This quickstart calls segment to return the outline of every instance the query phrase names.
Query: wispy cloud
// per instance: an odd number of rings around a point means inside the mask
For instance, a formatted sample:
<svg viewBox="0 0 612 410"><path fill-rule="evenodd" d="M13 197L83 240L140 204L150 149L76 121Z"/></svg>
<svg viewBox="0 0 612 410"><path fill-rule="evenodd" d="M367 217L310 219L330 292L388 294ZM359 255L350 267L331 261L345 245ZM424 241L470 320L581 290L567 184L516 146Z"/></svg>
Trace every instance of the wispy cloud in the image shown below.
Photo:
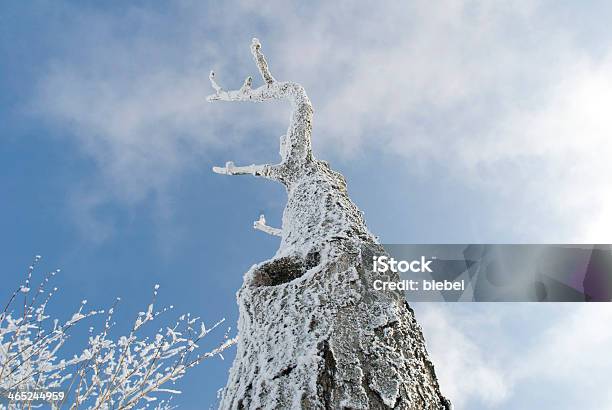
<svg viewBox="0 0 612 410"><path fill-rule="evenodd" d="M277 119L279 114L272 109L259 109L260 121L245 113L258 114L252 107L207 104L205 96L212 92L208 79L209 70L216 67L221 73L220 77L230 85L241 82L231 64L236 58L241 60L240 66L250 66L249 47L250 37L241 37L231 32L233 13L221 16L210 10L193 5L177 3L162 11L128 8L121 14L112 14L85 8L66 6L68 43L62 45L67 51L49 63L40 79L30 105L31 113L41 118L75 144L95 165L94 178L76 188L69 200L72 215L87 237L103 239L112 233L111 224L99 220L97 209L109 203L128 207L153 197L160 200L159 212L173 212L162 204L164 191L174 186L184 172L208 165L212 150L236 147L248 137L265 128L266 118Z"/></svg>
<svg viewBox="0 0 612 410"><path fill-rule="evenodd" d="M612 201L607 185L612 147L607 134L611 124L605 109L612 100L611 48L599 38L585 38L580 22L565 18L566 10L549 3L518 1L498 3L447 0L443 2L391 2L371 7L343 2L323 3L304 8L283 3L240 2L222 7L187 1L162 12L133 8L122 16L80 11L79 23L70 28L78 39L74 53L54 62L41 80L36 102L39 113L66 128L98 165L100 176L114 200L139 201L151 190L162 189L221 141L225 147L244 142L240 135L273 129L283 130L286 111L264 108L255 113L252 108L204 106L203 97L209 89L205 75L210 67L217 68L224 84L240 84L244 75L254 72L247 48L250 35L261 35L275 76L303 82L315 103L315 146L336 157L363 153L375 145L384 151L382 159L408 163L400 172L409 177L417 169L423 177L433 167L447 169L449 177L496 198L491 205L497 231L515 232L526 241L609 241Z"/></svg>
<svg viewBox="0 0 612 410"><path fill-rule="evenodd" d="M596 38L584 38L585 28L579 21L565 18L567 11L546 2L513 2L499 3L448 1L435 4L417 1L382 5L368 9L335 4L322 7L305 21L291 21L292 30L287 30L278 52L295 77L305 81L319 103L315 127L318 141L323 139L327 149L350 153L381 147L392 158L404 159L409 164L405 173L442 168L460 183L493 194L496 219L500 231L515 232L525 241L608 241L612 204L607 181L612 169L608 159L612 154L608 135L612 125L606 112L612 97L611 45ZM589 24L602 24L592 16Z"/></svg>
<svg viewBox="0 0 612 410"><path fill-rule="evenodd" d="M478 403L487 407L492 407L500 404L510 395L511 385L504 363L499 360L499 353L497 349L486 350L473 336L468 329L476 329L480 332L494 328L496 323L491 323L491 315L453 315L453 310L440 308L436 305L421 304L417 306L417 318L423 325L427 339L428 349L434 363L441 387L445 395L449 397L457 409L473 408L468 405ZM490 334L499 334L497 331Z"/></svg>
<svg viewBox="0 0 612 410"><path fill-rule="evenodd" d="M215 67L224 86L240 85L245 75L256 73L247 48L252 35L260 36L275 77L302 82L315 104L314 145L328 157L350 157L375 152L380 161L396 161L395 178L427 178L431 170L442 170L457 184L489 196L490 230L518 233L525 242L610 242L612 198L608 178L612 173L609 108L612 104L612 48L604 37L591 34L588 28L609 23L604 13L590 12L577 19L574 12L555 2L529 1L491 2L448 0L440 2L379 2L372 6L348 2L325 2L300 6L282 2L240 2L214 5L197 2L175 2L162 11L133 7L116 14L67 6L64 52L47 65L32 99L33 112L61 131L95 164L97 177L78 189L72 198L75 216L85 231L108 235L108 225L98 223L96 209L108 202L131 206L173 185L185 171L202 166L210 152L223 147L248 161L256 161L248 135L263 134L267 139L256 142L276 150L277 138L286 126L286 110L275 106L206 105L203 98L209 91L207 71ZM589 390L588 377L575 377L593 369L602 380L611 367L606 350L612 340L607 306L494 306L429 305L418 310L443 386L458 406L475 403L484 408L514 403L518 391L538 378L547 391L590 391L589 403L567 400L568 407L598 407L611 399L606 392Z"/></svg>
<svg viewBox="0 0 612 410"><path fill-rule="evenodd" d="M470 304L416 304L417 317L422 324L428 341L428 349L433 359L443 389L458 408L497 408L501 409L532 408L543 404L560 409L589 408L605 408L610 399L608 389L602 387L601 380L607 380L612 366L609 351L612 340L612 331L608 325L612 317L612 308L606 304L551 304L474 303Z"/></svg>

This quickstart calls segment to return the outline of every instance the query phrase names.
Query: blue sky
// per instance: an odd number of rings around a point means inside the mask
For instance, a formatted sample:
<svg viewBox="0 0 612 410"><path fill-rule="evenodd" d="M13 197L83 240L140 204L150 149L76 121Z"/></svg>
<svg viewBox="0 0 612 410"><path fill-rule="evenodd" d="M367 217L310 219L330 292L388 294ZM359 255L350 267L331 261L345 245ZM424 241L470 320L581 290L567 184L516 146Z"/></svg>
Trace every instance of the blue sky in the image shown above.
<svg viewBox="0 0 612 410"><path fill-rule="evenodd" d="M229 326L236 322L235 294L248 267L274 254L278 240L252 229L252 222L263 211L271 225L278 225L286 197L281 187L265 180L214 175L209 169L230 159L239 164L273 162L278 157L278 137L286 130L289 108L282 104L208 104L203 97L211 93L207 73L214 68L222 86L239 86L246 75L256 74L249 51L250 38L260 37L274 76L303 83L315 106L314 150L347 177L351 196L364 212L370 229L388 243L569 242L610 242L612 198L609 188L611 143L612 57L611 6L604 2L574 3L515 1L493 4L475 1L407 2L361 6L342 2L301 5L287 3L219 2L33 2L4 2L0 8L0 257L3 262L2 283L17 284L34 254L43 254L42 270L60 268L61 297L54 306L58 315L68 315L83 297L93 306L107 306L119 295L125 322L148 302L153 284L160 283L162 301L212 322L224 316ZM528 305L436 305L416 306L444 387L460 408L535 408L547 403L558 408L612 408L608 379L612 363L606 348L612 340L609 327L612 311L608 306ZM196 409L215 404L215 391L224 385L232 353L223 361L215 359L203 364L182 382L181 408Z"/></svg>

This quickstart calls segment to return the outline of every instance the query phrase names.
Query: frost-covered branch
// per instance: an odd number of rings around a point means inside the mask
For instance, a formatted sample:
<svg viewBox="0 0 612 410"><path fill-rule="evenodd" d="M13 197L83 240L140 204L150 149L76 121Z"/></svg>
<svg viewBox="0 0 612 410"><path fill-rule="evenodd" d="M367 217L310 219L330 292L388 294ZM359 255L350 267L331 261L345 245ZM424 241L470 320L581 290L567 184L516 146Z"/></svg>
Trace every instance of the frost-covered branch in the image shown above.
<svg viewBox="0 0 612 410"><path fill-rule="evenodd" d="M282 164L272 165L267 164L263 165L235 166L232 161L227 161L224 167L219 167L215 166L212 168L213 172L223 175L251 175L277 181L283 181L284 177L285 168Z"/></svg>
<svg viewBox="0 0 612 410"><path fill-rule="evenodd" d="M255 221L253 225L254 229L259 230L274 236L282 236L282 230L280 229L271 227L267 225L266 224L265 216L263 214L261 215L260 215L259 219Z"/></svg>
<svg viewBox="0 0 612 410"><path fill-rule="evenodd" d="M237 90L226 91L216 82L214 70L210 72L209 78L215 93L207 98L210 101L218 100L227 101L262 101L274 98L282 98L286 96L280 94L278 89L271 86L277 83L270 72L265 58L261 50L261 44L255 37L252 42L251 49L254 59L262 77L266 84L256 89L252 89L252 77L248 76L245 80L241 88Z"/></svg>
<svg viewBox="0 0 612 410"><path fill-rule="evenodd" d="M254 38L251 45L251 53L265 84L255 89L252 88L252 77L248 76L239 90L225 91L216 81L215 74L212 70L209 77L215 93L208 97L208 101L265 101L271 99L288 99L292 104L293 109L287 133L280 138L280 147L281 163L274 165L254 165L237 167L230 161L226 163L224 167L213 167L213 172L224 175L251 175L263 177L283 183L288 188L302 176L308 169L308 165L313 161L311 145L312 117L313 113L312 106L303 87L297 83L276 81L270 72L268 64L262 51L260 41ZM282 230L265 225L265 219L262 215L259 220L254 222L254 228L275 236L282 236Z"/></svg>
<svg viewBox="0 0 612 410"><path fill-rule="evenodd" d="M264 55L261 51L261 44L257 38L252 38L251 51L255 60L257 66L263 79L267 84L271 84L276 81L269 71L268 65Z"/></svg>
<svg viewBox="0 0 612 410"><path fill-rule="evenodd" d="M268 165L258 165L240 166L236 167L232 161L228 161L224 167L213 167L213 172L224 175L250 175L261 176L265 172L265 168L270 166Z"/></svg>
<svg viewBox="0 0 612 410"><path fill-rule="evenodd" d="M218 355L237 341L225 335L225 339L216 349L198 354L198 345L204 336L221 324L223 320L208 329L199 318L187 314L180 316L172 326L161 326L157 332L145 331L144 327L161 315L172 310L173 306L157 310L155 306L159 286L155 286L152 301L145 310L137 315L129 335L114 339L109 336L114 324L113 317L118 300L107 310L85 310L86 300L82 301L78 309L68 320L62 321L55 319L49 324L50 317L46 312L47 304L58 288L48 291L49 280L57 273L53 272L45 276L35 291L30 290L30 282L37 258L28 271L25 281L11 297L0 315L0 395L12 392L54 391L63 393L62 399L46 402L51 408L120 409L129 409L157 400L157 409L171 409L170 399L159 400L159 394L179 394L178 390L168 387L183 377L188 369L211 357ZM102 315L106 316L98 333L93 326L89 327L87 346L79 353L70 358L59 358L61 350L70 336L69 330L85 320ZM30 408L31 402L9 402L8 408L0 403L0 410ZM25 297L23 306L14 304L20 293Z"/></svg>

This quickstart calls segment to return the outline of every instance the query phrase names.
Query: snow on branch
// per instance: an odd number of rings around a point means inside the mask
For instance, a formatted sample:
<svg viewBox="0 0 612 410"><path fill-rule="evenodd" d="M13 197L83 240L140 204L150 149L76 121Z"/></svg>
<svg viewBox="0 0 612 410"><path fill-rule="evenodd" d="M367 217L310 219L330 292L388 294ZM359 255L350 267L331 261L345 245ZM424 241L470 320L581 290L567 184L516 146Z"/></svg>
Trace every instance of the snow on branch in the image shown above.
<svg viewBox="0 0 612 410"><path fill-rule="evenodd" d="M242 101L255 100L257 95L259 100L263 100L262 92L254 93L251 87L252 81L252 77L247 77L244 82L242 87L238 90L228 91L223 90L218 84L215 79L215 71L210 71L209 78L213 87L217 93L207 97L208 101L222 100L223 101Z"/></svg>
<svg viewBox="0 0 612 410"><path fill-rule="evenodd" d="M269 87L277 83L270 72L265 58L261 50L261 44L255 37L252 42L251 49L253 56L260 73L266 84L254 90L251 88L252 84L252 77L248 76L245 80L241 88L237 90L226 91L216 82L214 70L210 72L209 76L210 82L216 93L206 98L209 101L221 100L224 101L262 101L274 98L284 98L276 87Z"/></svg>
<svg viewBox="0 0 612 410"><path fill-rule="evenodd" d="M63 322L56 319L49 325L50 316L46 312L47 305L58 289L48 290L49 282L58 271L47 274L33 292L30 288L30 282L35 263L39 261L38 255L28 271L24 283L17 288L0 314L0 393L54 391L63 393L61 398L55 397L46 402L51 408L130 409L156 400L158 409L170 409L172 396L168 399L157 400L160 393L179 394L178 390L168 387L185 375L186 371L208 358L218 355L222 358L222 352L237 341L226 334L224 340L216 349L200 354L197 347L204 336L221 324L223 320L207 329L199 318L186 314L179 317L173 324L160 326L156 332L149 328L149 335L143 334L142 328L173 307L156 310L155 306L159 285L155 286L151 302L146 309L138 314L128 335L113 339L109 335L115 324L113 317L119 299L107 310L85 310L87 301L83 300L74 314ZM70 328L95 316L106 316L99 325L101 330L96 333L93 325L89 329L87 346L78 354L70 358L58 358L62 347L68 341ZM29 408L29 402L10 402L8 409ZM23 304L13 306L21 293L24 299ZM0 410L8 408L0 404Z"/></svg>
<svg viewBox="0 0 612 410"><path fill-rule="evenodd" d="M217 82L215 72L211 70L209 78L215 93L207 97L207 101L242 101L261 102L273 99L285 99L291 102L293 109L288 130L286 136L281 139L281 147L282 163L292 163L294 168L292 173L300 173L299 167L304 163L312 159L311 135L313 110L309 99L303 87L299 84L293 82L277 81L270 73L267 62L262 52L259 40L253 39L251 46L251 51L256 64L265 84L257 88L252 89L252 77L247 77L239 90L224 90ZM229 174L218 167L215 172Z"/></svg>
<svg viewBox="0 0 612 410"><path fill-rule="evenodd" d="M213 167L213 172L223 175L252 175L259 176L263 174L265 169L266 165L258 165L240 166L236 167L232 161L228 161L224 167Z"/></svg>
<svg viewBox="0 0 612 410"><path fill-rule="evenodd" d="M266 225L266 220L264 214L260 215L259 219L255 221L253 225L254 229L259 230L274 236L282 236L282 230L277 228L269 227L271 226Z"/></svg>
<svg viewBox="0 0 612 410"><path fill-rule="evenodd" d="M287 132L280 139L280 148L281 162L274 165L267 164L263 165L235 166L233 162L227 162L224 167L213 167L213 172L224 175L250 175L259 176L282 183L290 191L293 184L297 183L311 168L313 161L311 138L312 130L313 108L304 88L298 83L287 81L277 81L271 74L265 57L261 50L261 43L255 37L250 46L252 55L265 84L257 88L252 88L252 77L247 77L240 89L227 91L222 88L216 80L215 74L212 70L209 77L215 93L207 97L208 101L244 101L261 102L272 99L286 99L292 104L292 111ZM281 230L267 226L264 219L254 223L255 229L261 230L272 235L281 236Z"/></svg>
<svg viewBox="0 0 612 410"><path fill-rule="evenodd" d="M268 65L264 55L261 51L261 45L257 37L252 39L251 49L254 59L262 77L267 84L271 84L276 81L269 71Z"/></svg>

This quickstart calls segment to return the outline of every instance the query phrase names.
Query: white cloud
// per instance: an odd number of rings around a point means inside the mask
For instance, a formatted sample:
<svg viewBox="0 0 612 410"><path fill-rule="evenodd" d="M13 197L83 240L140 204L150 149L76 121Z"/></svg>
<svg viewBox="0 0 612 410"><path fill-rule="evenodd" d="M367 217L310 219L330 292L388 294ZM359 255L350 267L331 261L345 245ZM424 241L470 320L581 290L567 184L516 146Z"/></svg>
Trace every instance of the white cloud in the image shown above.
<svg viewBox="0 0 612 410"><path fill-rule="evenodd" d="M218 69L222 83L229 85L242 83L232 66L232 59L240 58L240 67L253 68L249 53L250 37L233 39L231 13L221 18L198 7L186 3L170 8L170 14L128 7L123 15L109 15L86 8L80 9L65 5L67 42L61 46L68 50L50 63L38 81L37 90L30 105L30 112L44 119L78 147L95 165L95 175L76 188L69 200L71 215L88 238L105 239L112 233L112 223L100 220L97 210L108 204L134 205L153 198L158 211L166 214L173 211L164 205L164 192L175 185L184 172L210 166L209 153L216 149L231 149L263 129L269 132L267 117L276 119L287 111L273 107L206 103L205 97L212 92L207 74L211 68ZM269 144L277 146L279 134L270 136ZM209 37L215 30L221 36L212 42ZM168 21L173 17L184 23L177 26Z"/></svg>
<svg viewBox="0 0 612 410"><path fill-rule="evenodd" d="M528 161L536 163L541 170L539 174L526 176L524 181L525 193L536 196L561 221L565 224L567 241L609 243L612 234L609 228L612 224L612 192L609 188L609 180L612 173L612 165L609 160L612 156L612 120L608 112L612 102L612 54L604 60L595 62L588 59L580 59L567 68L563 78L551 91L548 101L540 108L522 111L510 116L502 125L499 141L490 140L484 151L491 157L482 160L493 168L496 162L512 158L518 165Z"/></svg>
<svg viewBox="0 0 612 410"><path fill-rule="evenodd" d="M581 304L577 307L556 305L556 311L552 321L535 337L526 354L517 361L513 376L518 380L526 379L532 382L558 381L567 386L574 386L580 396L588 391L590 396L601 396L608 393L602 390L599 381L603 379L608 379L612 365L612 360L610 356L610 347L612 343L612 330L609 325L612 321L612 307L608 304Z"/></svg>
<svg viewBox="0 0 612 410"><path fill-rule="evenodd" d="M453 316L445 309L441 309L435 304L420 304L417 308L417 318L424 328L427 339L428 350L434 363L442 391L452 402L456 409L470 408L467 404L476 402L491 407L502 403L510 393L510 382L502 367L503 363L495 363L498 359L495 350L487 352L482 345L478 345L463 328L469 323L487 318L481 316L461 317L461 327L453 320ZM491 323L481 323L479 329L491 328Z"/></svg>
<svg viewBox="0 0 612 410"><path fill-rule="evenodd" d="M612 104L612 51L607 44L591 44L580 32L579 19L556 19L555 5L529 1L479 2L452 0L433 3L427 1L375 3L330 2L291 7L288 2L244 2L218 6L182 2L164 13L132 8L119 17L68 8L67 38L73 39L40 79L32 104L35 112L61 128L96 165L98 178L74 194L75 215L85 231L107 235L108 226L98 222L94 210L107 201L134 204L174 183L184 170L203 165L207 153L222 146L248 162L265 153L237 149L258 131L270 138L257 143L276 152L277 136L286 126L286 110L275 106L206 105L203 98L210 90L206 77L209 68L216 68L223 85L240 85L244 75L255 73L247 48L251 35L260 35L275 77L302 82L315 104L315 147L329 156L351 156L382 149L381 159L409 164L398 177L414 177L414 170L446 169L450 178L491 196L498 232L520 231L525 241L610 241L612 199L608 178L612 174L609 108ZM457 405L502 406L515 398L513 392L536 379L547 389L554 383L567 390L589 389L587 371L604 380L611 367L605 347L611 345L609 308L600 304L586 307L494 306L431 305L417 311L444 388ZM594 406L612 399L591 389Z"/></svg>
<svg viewBox="0 0 612 410"><path fill-rule="evenodd" d="M415 305L418 320L422 324L432 358L444 392L450 397L457 409L470 408L534 408L546 403L548 407L563 409L586 408L606 408L612 399L606 385L612 366L609 350L612 340L612 330L609 325L612 319L612 305L600 303L584 304L577 303L533 304L493 303L444 304L423 304Z"/></svg>
<svg viewBox="0 0 612 410"><path fill-rule="evenodd" d="M380 147L391 160L406 162L405 176L416 170L425 175L434 168L445 168L450 178L492 196L495 232L510 232L525 241L609 242L612 204L607 180L612 171L608 158L612 155L609 118L612 48L578 41L582 28L576 20L556 19L554 5L541 2L517 2L495 3L458 1L418 2L385 3L371 8L343 3L325 4L303 20L293 16L274 30L284 35L271 39L276 56L274 66L305 83L316 104L314 145L344 156ZM262 15L270 19L278 10L269 7Z"/></svg>
<svg viewBox="0 0 612 410"><path fill-rule="evenodd" d="M157 27L166 23L162 16L138 10L121 17L112 18L74 10L77 22L70 28L78 38L70 45L73 50L61 59L53 62L43 76L33 105L35 112L64 129L70 138L74 138L85 153L94 159L107 185L119 199L131 201L140 199L150 189L161 187L198 158L207 147L214 146L219 136L211 120L218 112L206 110L204 96L209 87L205 72L196 58L190 58L193 44L181 44L173 50L172 43L178 38L154 38L158 28L170 36L169 30ZM202 54L210 57L215 52L205 46L200 48ZM145 26L142 31L125 29L131 24ZM176 35L184 41L192 40L188 34ZM119 33L124 29L129 34L125 38Z"/></svg>
<svg viewBox="0 0 612 410"><path fill-rule="evenodd" d="M306 7L280 2L243 2L221 6L184 2L162 14L136 8L113 18L88 11L70 28L77 39L73 53L55 62L41 80L36 102L38 112L62 125L98 166L102 189L111 199L131 203L142 200L152 190L162 190L220 144L240 157L239 145L247 141L242 137L260 132L270 136L268 147L275 153L276 136L286 127L286 110L268 106L204 105L203 96L210 91L205 74L215 66L224 85L240 84L243 76L255 71L248 52L249 36L261 35L274 75L304 83L315 105L315 148L326 150L324 157L359 155L380 147L383 160L404 162L403 177L426 177L431 169L445 168L450 179L490 197L488 213L494 216L489 225L492 232L508 232L525 241L572 242L610 241L607 228L612 222L612 197L607 186L612 148L608 135L611 125L605 110L612 101L611 50L607 44L585 43L578 20L564 20L552 3L519 1L498 3L449 0L440 2L391 2L368 6L347 2L322 3Z"/></svg>

